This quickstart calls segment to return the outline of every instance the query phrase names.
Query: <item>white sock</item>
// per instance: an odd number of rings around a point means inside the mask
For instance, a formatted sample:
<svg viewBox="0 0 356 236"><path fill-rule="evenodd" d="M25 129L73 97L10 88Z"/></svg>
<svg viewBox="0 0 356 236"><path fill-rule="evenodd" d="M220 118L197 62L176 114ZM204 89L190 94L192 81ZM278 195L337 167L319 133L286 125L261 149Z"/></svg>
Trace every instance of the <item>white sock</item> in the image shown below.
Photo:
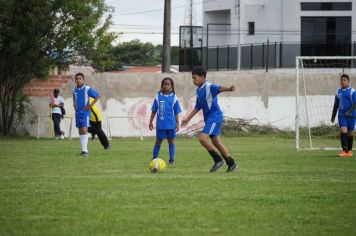
<svg viewBox="0 0 356 236"><path fill-rule="evenodd" d="M88 135L86 134L84 135L80 135L80 141L82 149L82 152L87 152L88 154L88 147L87 149L88 141Z"/></svg>

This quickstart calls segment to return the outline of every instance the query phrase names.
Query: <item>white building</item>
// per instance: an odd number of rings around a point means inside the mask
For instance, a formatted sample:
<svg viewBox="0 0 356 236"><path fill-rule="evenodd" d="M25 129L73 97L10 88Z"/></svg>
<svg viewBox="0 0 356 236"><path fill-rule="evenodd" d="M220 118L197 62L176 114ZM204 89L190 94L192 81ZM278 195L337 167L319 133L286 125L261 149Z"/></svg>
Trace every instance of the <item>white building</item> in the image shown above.
<svg viewBox="0 0 356 236"><path fill-rule="evenodd" d="M260 57L257 52L264 50L257 47L247 49L247 45L266 44L268 39L272 47L271 54L275 54L274 63L278 66L280 58L284 58L285 64L293 63L295 56L304 55L313 55L326 56L341 55L345 56L356 55L356 31L356 0L342 0L340 1L330 0L229 0L212 0L203 2L203 45L210 47L220 47L220 51L216 52L217 58L219 58L219 54L227 45L230 48L236 47L240 44L244 46L241 50L242 58L246 58L240 62L248 67L247 61L251 60L251 68L255 60ZM213 51L209 50L208 55L203 56L212 64L217 63L211 60ZM235 57L237 50L228 52L228 57ZM290 55L290 60L285 58ZM220 60L222 65L224 60Z"/></svg>

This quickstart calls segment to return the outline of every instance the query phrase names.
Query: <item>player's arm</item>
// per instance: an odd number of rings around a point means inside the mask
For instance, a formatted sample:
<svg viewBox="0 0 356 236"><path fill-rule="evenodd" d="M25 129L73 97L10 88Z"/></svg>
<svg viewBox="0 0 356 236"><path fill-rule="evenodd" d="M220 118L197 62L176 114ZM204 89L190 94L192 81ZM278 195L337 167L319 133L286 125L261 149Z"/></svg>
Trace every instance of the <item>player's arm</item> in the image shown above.
<svg viewBox="0 0 356 236"><path fill-rule="evenodd" d="M176 132L180 131L179 130L179 118L178 114L182 112L180 111L182 111L177 97L175 96L176 101L174 105L174 111L176 123Z"/></svg>
<svg viewBox="0 0 356 236"><path fill-rule="evenodd" d="M236 86L232 85L229 87L220 86L219 93L224 92L230 92L235 91L235 87Z"/></svg>
<svg viewBox="0 0 356 236"><path fill-rule="evenodd" d="M90 104L85 107L84 106L84 110L91 110L91 109L99 99L100 97L101 96L97 96L97 97L93 99L93 100Z"/></svg>
<svg viewBox="0 0 356 236"><path fill-rule="evenodd" d="M100 95L98 96L95 98L94 98L92 102L83 109L87 110L90 110L96 103L100 98Z"/></svg>
<svg viewBox="0 0 356 236"><path fill-rule="evenodd" d="M59 107L59 105L57 105L54 103L50 103L49 106L51 108Z"/></svg>
<svg viewBox="0 0 356 236"><path fill-rule="evenodd" d="M85 110L91 110L91 109L96 103L100 98L100 94L92 88L89 88L88 92L88 96L94 99L93 100L89 105L88 105L83 109Z"/></svg>
<svg viewBox="0 0 356 236"><path fill-rule="evenodd" d="M352 107L345 113L345 117L346 115L347 117L352 115L352 114L356 109L356 94L354 91L351 96L352 103Z"/></svg>
<svg viewBox="0 0 356 236"><path fill-rule="evenodd" d="M346 113L345 111L345 116L347 117L351 115L352 115L352 114L356 109L356 105L354 102L352 106Z"/></svg>
<svg viewBox="0 0 356 236"><path fill-rule="evenodd" d="M332 113L331 122L334 123L337 112L339 105L339 99L336 94L335 97L333 109Z"/></svg>
<svg viewBox="0 0 356 236"><path fill-rule="evenodd" d="M51 97L51 99L49 105L49 107L53 108L58 107L60 106L56 104L55 103Z"/></svg>
<svg viewBox="0 0 356 236"><path fill-rule="evenodd" d="M176 124L176 132L180 131L179 130L179 118L178 114L175 114Z"/></svg>
<svg viewBox="0 0 356 236"><path fill-rule="evenodd" d="M149 124L149 129L152 130L153 130L153 121L155 116L157 112L152 111Z"/></svg>
<svg viewBox="0 0 356 236"><path fill-rule="evenodd" d="M158 110L158 97L156 97L153 102L151 109L151 113L152 111L149 124L149 129L152 130L153 130L154 126L153 128L153 121L156 114Z"/></svg>
<svg viewBox="0 0 356 236"><path fill-rule="evenodd" d="M73 94L73 107L75 111L77 110L76 105L76 101L74 91Z"/></svg>
<svg viewBox="0 0 356 236"><path fill-rule="evenodd" d="M194 108L187 117L182 120L181 125L183 127L185 127L189 122L189 121L200 111Z"/></svg>

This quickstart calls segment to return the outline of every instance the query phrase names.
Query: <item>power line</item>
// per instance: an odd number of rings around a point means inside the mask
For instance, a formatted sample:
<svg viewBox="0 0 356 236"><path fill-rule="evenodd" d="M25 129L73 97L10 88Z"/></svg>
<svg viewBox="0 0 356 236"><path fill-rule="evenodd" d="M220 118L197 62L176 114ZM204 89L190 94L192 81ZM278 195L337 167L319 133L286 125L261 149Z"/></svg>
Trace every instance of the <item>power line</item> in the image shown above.
<svg viewBox="0 0 356 236"><path fill-rule="evenodd" d="M291 35L301 35L301 34L300 30L299 32L257 32L256 31L254 35L261 36L266 36L270 35L272 36ZM118 33L129 34L155 34L160 35L164 33L162 32L156 32L138 31L121 31ZM231 32L232 33L209 33L209 36L237 36L240 34ZM171 32L171 34L178 35L179 35L179 32ZM344 35L341 33L336 33L332 35ZM206 36L207 34L207 33L203 33L199 35ZM315 35L319 35L317 34L312 34ZM323 34L318 34L321 35L325 35ZM247 32L246 30L245 33Z"/></svg>
<svg viewBox="0 0 356 236"><path fill-rule="evenodd" d="M161 9L147 10L143 11L131 12L122 14L119 12L112 15L115 15L123 16L126 15L135 15L148 13L159 12L163 12L164 10L164 8L159 8ZM193 4L195 5L202 4L202 3L214 1L216 0L206 0L201 2L195 3ZM185 5L178 5L180 6L176 6L171 8L172 10L174 9L183 8L187 6Z"/></svg>
<svg viewBox="0 0 356 236"><path fill-rule="evenodd" d="M131 8L125 9L122 11L118 12L118 14L125 13L127 13L133 10L136 10L138 8L144 7L150 4L153 4L158 2L162 2L164 0L157 0L149 2L142 4L142 3Z"/></svg>

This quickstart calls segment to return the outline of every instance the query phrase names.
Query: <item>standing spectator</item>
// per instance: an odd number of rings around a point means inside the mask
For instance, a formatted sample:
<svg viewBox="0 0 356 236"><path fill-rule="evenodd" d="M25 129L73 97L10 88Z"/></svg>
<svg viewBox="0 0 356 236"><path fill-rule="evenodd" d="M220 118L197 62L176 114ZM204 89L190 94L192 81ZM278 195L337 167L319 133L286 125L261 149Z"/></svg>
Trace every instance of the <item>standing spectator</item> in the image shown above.
<svg viewBox="0 0 356 236"><path fill-rule="evenodd" d="M64 140L64 133L60 128L60 124L62 116L62 109L64 109L64 100L62 96L59 96L59 89L54 89L53 94L53 95L50 100L49 105L51 109L51 117L53 122L55 139L60 139Z"/></svg>

